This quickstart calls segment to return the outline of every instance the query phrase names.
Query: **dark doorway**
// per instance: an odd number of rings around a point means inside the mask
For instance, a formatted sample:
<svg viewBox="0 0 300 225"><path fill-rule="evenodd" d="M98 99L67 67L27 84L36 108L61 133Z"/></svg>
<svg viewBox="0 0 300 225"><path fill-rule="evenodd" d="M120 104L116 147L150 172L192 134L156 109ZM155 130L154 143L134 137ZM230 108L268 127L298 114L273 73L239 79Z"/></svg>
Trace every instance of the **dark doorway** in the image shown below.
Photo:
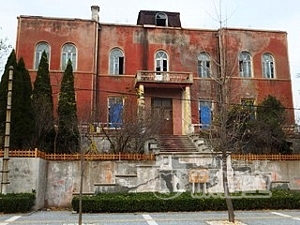
<svg viewBox="0 0 300 225"><path fill-rule="evenodd" d="M161 122L161 126L160 133L163 134L173 134L173 122L172 103L172 99L166 98L152 98L151 107L152 105L152 111L154 119L159 121Z"/></svg>

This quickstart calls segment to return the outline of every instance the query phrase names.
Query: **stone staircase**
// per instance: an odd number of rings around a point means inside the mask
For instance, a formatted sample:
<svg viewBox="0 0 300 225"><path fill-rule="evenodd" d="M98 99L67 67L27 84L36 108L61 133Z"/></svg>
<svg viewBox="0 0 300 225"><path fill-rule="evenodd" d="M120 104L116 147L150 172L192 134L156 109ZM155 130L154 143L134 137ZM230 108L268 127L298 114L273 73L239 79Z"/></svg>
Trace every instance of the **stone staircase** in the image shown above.
<svg viewBox="0 0 300 225"><path fill-rule="evenodd" d="M158 148L160 153L178 153L197 152L197 149L193 142L192 142L188 136L184 135L162 135L156 138L158 144Z"/></svg>

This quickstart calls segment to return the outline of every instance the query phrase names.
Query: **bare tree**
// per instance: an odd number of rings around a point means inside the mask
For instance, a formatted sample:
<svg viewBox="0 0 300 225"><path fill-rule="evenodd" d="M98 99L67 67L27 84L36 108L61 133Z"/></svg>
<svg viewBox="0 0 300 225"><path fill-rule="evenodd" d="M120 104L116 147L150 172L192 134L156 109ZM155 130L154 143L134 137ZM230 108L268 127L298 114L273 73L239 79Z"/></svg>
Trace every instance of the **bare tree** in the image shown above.
<svg viewBox="0 0 300 225"><path fill-rule="evenodd" d="M110 128L106 126L108 124L101 124L101 132L107 139L111 145L111 151L117 153L129 153L127 152L136 153L140 153L144 152L144 145L149 139L153 138L158 135L163 123L160 118L154 113L145 111L141 112L144 115L137 115L137 111L131 111L136 109L132 109L123 112L121 116L122 116L122 124L109 124Z"/></svg>
<svg viewBox="0 0 300 225"><path fill-rule="evenodd" d="M214 150L215 151L221 153L221 160L222 180L224 195L228 211L228 218L230 222L234 222L235 218L233 204L230 195L228 175L228 156L234 152L239 151L243 142L242 140L246 134L243 130L244 124L249 117L247 111L241 110L232 103L235 96L231 96L234 92L231 78L235 75L237 64L237 53L230 52L227 47L227 30L221 27L218 32L218 52L217 54L218 58L212 60L215 66L216 70L209 73L213 83L216 98L214 99L216 107L215 108L213 125L210 129L204 130L205 134Z"/></svg>
<svg viewBox="0 0 300 225"><path fill-rule="evenodd" d="M6 60L12 49L12 45L8 43L8 39L0 36L0 76L2 75L4 68ZM0 32L2 30L1 26L0 28Z"/></svg>

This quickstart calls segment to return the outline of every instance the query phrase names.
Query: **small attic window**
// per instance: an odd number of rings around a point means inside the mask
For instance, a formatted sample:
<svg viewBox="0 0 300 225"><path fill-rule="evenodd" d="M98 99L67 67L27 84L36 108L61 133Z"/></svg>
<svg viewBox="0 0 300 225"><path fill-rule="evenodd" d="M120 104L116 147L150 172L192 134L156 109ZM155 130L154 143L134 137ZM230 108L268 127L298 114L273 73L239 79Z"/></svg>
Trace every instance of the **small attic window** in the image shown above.
<svg viewBox="0 0 300 225"><path fill-rule="evenodd" d="M160 26L168 26L167 22L168 20L168 18L166 14L162 12L158 12L157 14L156 12L155 19L155 25Z"/></svg>

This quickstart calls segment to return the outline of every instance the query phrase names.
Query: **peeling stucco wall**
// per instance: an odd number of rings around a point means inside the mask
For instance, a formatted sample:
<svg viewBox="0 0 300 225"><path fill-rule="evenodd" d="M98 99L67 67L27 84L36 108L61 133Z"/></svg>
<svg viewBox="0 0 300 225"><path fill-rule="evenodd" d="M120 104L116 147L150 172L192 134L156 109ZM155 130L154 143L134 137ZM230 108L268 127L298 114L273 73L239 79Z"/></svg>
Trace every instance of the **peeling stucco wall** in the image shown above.
<svg viewBox="0 0 300 225"><path fill-rule="evenodd" d="M151 192L173 192L194 191L194 194L223 192L222 182L221 161L218 155L198 155L184 156L158 155L156 161L84 161L83 194L92 194L100 191ZM11 158L9 162L9 179L11 183L8 186L8 192L30 192L35 189L37 196L36 209L44 207L70 207L72 198L75 194L79 192L80 180L80 161L47 161L36 158L32 159L28 158ZM298 172L300 169L300 163L297 161L254 161L232 160L228 159L228 173L229 177L230 191L242 191L265 190L269 189L272 183L280 184L282 182L292 189L300 190L300 177ZM206 182L191 184L190 170L204 171ZM0 166L2 166L2 160L0 160Z"/></svg>
<svg viewBox="0 0 300 225"><path fill-rule="evenodd" d="M10 183L7 188L7 192L12 193L31 193L32 191L36 191L36 201L35 208L38 209L44 207L44 200L46 196L47 165L47 161L39 158L11 158L8 165L9 169L9 181ZM0 168L2 168L2 162L4 161L0 160Z"/></svg>

